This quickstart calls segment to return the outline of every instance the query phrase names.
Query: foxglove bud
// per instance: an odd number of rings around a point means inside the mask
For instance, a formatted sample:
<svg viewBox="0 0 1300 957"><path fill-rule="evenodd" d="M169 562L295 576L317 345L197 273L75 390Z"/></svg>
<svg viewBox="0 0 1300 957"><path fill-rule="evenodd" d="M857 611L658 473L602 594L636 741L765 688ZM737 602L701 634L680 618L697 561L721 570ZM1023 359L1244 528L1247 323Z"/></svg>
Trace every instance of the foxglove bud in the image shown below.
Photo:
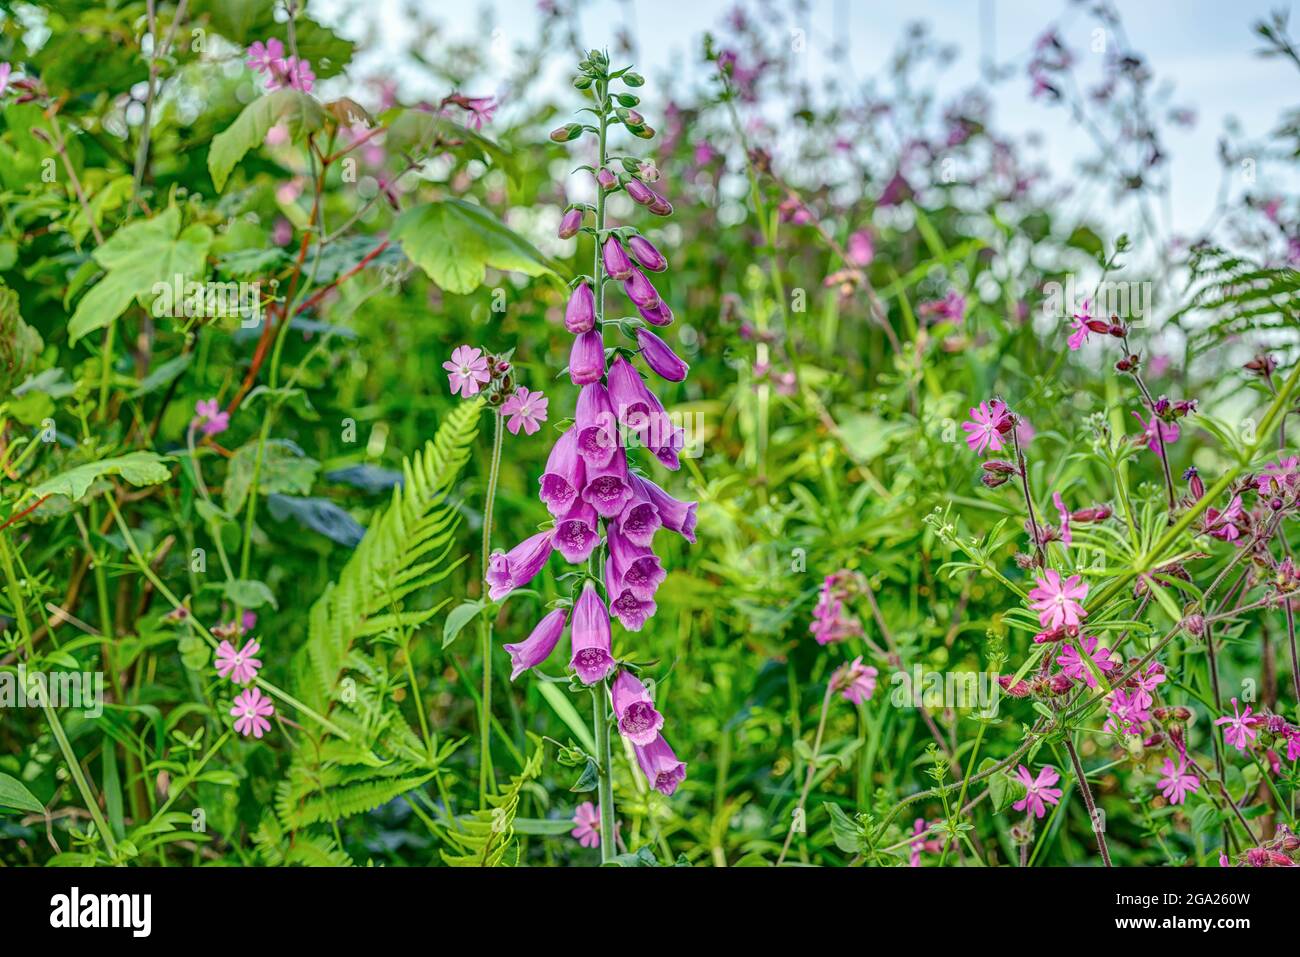
<svg viewBox="0 0 1300 957"><path fill-rule="evenodd" d="M642 357L653 371L666 381L677 382L684 381L689 371L689 365L681 360L661 338L644 328L639 328L636 334Z"/></svg>
<svg viewBox="0 0 1300 957"><path fill-rule="evenodd" d="M617 186L617 179L611 171L603 167L596 172L595 178L597 183L600 188L607 191L613 189Z"/></svg>
<svg viewBox="0 0 1300 957"><path fill-rule="evenodd" d="M612 235L607 238L603 248L603 261L606 272L615 280L624 281L632 278L634 266L617 238Z"/></svg>
<svg viewBox="0 0 1300 957"><path fill-rule="evenodd" d="M624 187L630 198L639 205L648 206L660 197L656 193L638 179L632 178L627 181Z"/></svg>
<svg viewBox="0 0 1300 957"><path fill-rule="evenodd" d="M581 207L574 207L564 213L558 231L559 238L568 239L576 235L582 226L584 211Z"/></svg>
<svg viewBox="0 0 1300 957"><path fill-rule="evenodd" d="M624 283L625 290L629 298L640 308L648 310L655 310L661 301L654 287L642 272L629 264L631 273Z"/></svg>
<svg viewBox="0 0 1300 957"><path fill-rule="evenodd" d="M653 272L660 272L667 268L667 261L654 245L640 235L633 235L628 240L628 246L632 254L643 269Z"/></svg>
<svg viewBox="0 0 1300 957"><path fill-rule="evenodd" d="M576 335L590 332L594 329L595 319L595 309L594 296L591 287L584 278L573 290L566 306L565 319L565 329Z"/></svg>
<svg viewBox="0 0 1300 957"><path fill-rule="evenodd" d="M604 375L605 369L603 340L599 331L591 330L577 335L571 350L569 369L570 378L573 383L580 386L596 382Z"/></svg>
<svg viewBox="0 0 1300 957"><path fill-rule="evenodd" d="M665 301L660 300L656 308L648 309L637 305L638 311L642 318L653 325L664 327L672 324L674 317L672 310Z"/></svg>
<svg viewBox="0 0 1300 957"><path fill-rule="evenodd" d="M553 142L562 143L568 142L576 139L582 135L583 129L582 125L577 123L570 123L551 131L549 137Z"/></svg>

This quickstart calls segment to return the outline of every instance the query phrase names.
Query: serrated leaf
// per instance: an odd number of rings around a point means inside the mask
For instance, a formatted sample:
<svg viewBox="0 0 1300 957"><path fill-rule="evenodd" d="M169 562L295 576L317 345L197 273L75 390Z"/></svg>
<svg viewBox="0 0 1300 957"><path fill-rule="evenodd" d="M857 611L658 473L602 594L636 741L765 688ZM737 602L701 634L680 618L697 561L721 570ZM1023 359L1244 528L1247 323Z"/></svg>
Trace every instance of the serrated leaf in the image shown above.
<svg viewBox="0 0 1300 957"><path fill-rule="evenodd" d="M223 189L232 171L248 151L261 145L272 127L282 126L288 131L290 140L295 141L307 134L321 128L325 122L326 114L318 102L311 96L298 90L286 88L263 95L248 105L228 128L213 138L208 157L209 171L218 193Z"/></svg>
<svg viewBox="0 0 1300 957"><path fill-rule="evenodd" d="M30 490L29 495L35 498L53 495L63 495L75 502L81 499L97 479L109 475L118 475L130 484L139 487L167 482L171 475L163 457L151 452L137 451L126 455L84 464L71 469L41 483Z"/></svg>
<svg viewBox="0 0 1300 957"><path fill-rule="evenodd" d="M555 271L543 255L529 243L501 223L487 209L459 199L449 199L412 208L401 214L389 235L400 242L407 256L444 290L456 294L468 294L484 282L487 268L520 272L530 276L555 275Z"/></svg>

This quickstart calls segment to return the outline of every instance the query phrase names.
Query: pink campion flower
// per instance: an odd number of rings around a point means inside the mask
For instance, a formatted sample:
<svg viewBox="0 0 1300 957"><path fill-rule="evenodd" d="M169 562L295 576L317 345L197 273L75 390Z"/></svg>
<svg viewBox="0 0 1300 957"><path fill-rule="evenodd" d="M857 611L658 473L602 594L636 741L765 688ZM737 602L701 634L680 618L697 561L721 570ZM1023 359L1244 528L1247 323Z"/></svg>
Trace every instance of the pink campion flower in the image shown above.
<svg viewBox="0 0 1300 957"><path fill-rule="evenodd" d="M266 90L273 91L284 88L290 88L306 93L311 93L316 78L308 61L291 56L286 59L272 62L269 68L266 83Z"/></svg>
<svg viewBox="0 0 1300 957"><path fill-rule="evenodd" d="M634 745L643 746L651 744L658 735L664 724L663 715L655 709L652 697L643 683L626 669L620 671L610 688L611 703L620 734Z"/></svg>
<svg viewBox="0 0 1300 957"><path fill-rule="evenodd" d="M1036 577L1036 587L1027 594L1031 601L1030 607L1039 613L1040 626L1051 629L1063 627L1078 627L1087 614L1082 604L1088 593L1089 587L1077 574L1062 580L1060 573L1053 569L1047 569L1042 576Z"/></svg>
<svg viewBox="0 0 1300 957"><path fill-rule="evenodd" d="M818 643L822 645L838 643L863 634L862 626L859 620L846 609L844 601L849 594L854 575L847 569L826 576L813 613L813 621L809 629Z"/></svg>
<svg viewBox="0 0 1300 957"><path fill-rule="evenodd" d="M1289 727L1286 732L1287 748L1286 755L1287 759L1294 762L1300 759L1300 728Z"/></svg>
<svg viewBox="0 0 1300 957"><path fill-rule="evenodd" d="M1035 778L1024 765L1019 765L1017 772L1018 779L1027 789L1025 797L1013 804L1014 810L1023 811L1027 808L1038 820L1045 816L1047 804L1057 805L1063 793L1061 789L1052 787L1059 779L1059 774L1050 766L1042 767Z"/></svg>
<svg viewBox="0 0 1300 957"><path fill-rule="evenodd" d="M1239 494L1231 499L1227 509L1221 511L1212 507L1206 509L1204 524L1206 533L1222 541L1233 542L1241 537L1241 524L1248 520Z"/></svg>
<svg viewBox="0 0 1300 957"><path fill-rule="evenodd" d="M1119 668L1121 662L1107 646L1098 646L1098 639L1094 637L1082 638L1083 653L1081 654L1074 644L1065 644L1062 648L1062 654L1056 658L1062 673L1075 680L1082 681L1090 688L1097 688L1097 679L1088 664L1090 659L1100 673L1107 674Z"/></svg>
<svg viewBox="0 0 1300 957"><path fill-rule="evenodd" d="M1215 725L1226 725L1224 736L1225 742L1240 751L1247 749L1250 743L1256 739L1257 735L1256 727L1264 722L1260 716L1252 714L1252 709L1248 704L1244 713L1240 711L1237 698L1233 697L1231 701L1234 709L1234 715L1221 717L1215 720Z"/></svg>
<svg viewBox="0 0 1300 957"><path fill-rule="evenodd" d="M866 230L857 230L848 237L846 252L848 261L851 265L861 268L870 264L874 258L874 246L871 234Z"/></svg>
<svg viewBox="0 0 1300 957"><path fill-rule="evenodd" d="M259 740L271 727L268 719L275 711L273 703L258 688L254 687L246 690L235 698L229 713L235 718L234 727L236 732L246 737L251 735Z"/></svg>
<svg viewBox="0 0 1300 957"><path fill-rule="evenodd" d="M939 853L942 849L944 843L938 838L933 836L928 838L923 837L931 825L927 824L924 818L918 818L914 821L913 830L913 838L910 843L909 867L921 867L921 852Z"/></svg>
<svg viewBox="0 0 1300 957"><path fill-rule="evenodd" d="M482 386L490 381L491 377L488 368L488 362L482 350L465 345L461 345L452 352L450 360L443 363L443 367L449 374L449 379L452 395L459 393L466 398L471 397L481 391Z"/></svg>
<svg viewBox="0 0 1300 957"><path fill-rule="evenodd" d="M1150 422L1145 421L1137 411L1132 411L1133 416L1137 419L1143 430L1143 438L1149 450L1158 454L1160 450L1160 443L1163 439L1164 446L1168 446L1176 442L1180 436L1180 429L1177 423L1167 423L1153 416Z"/></svg>
<svg viewBox="0 0 1300 957"><path fill-rule="evenodd" d="M499 105L495 97L470 97L459 94L454 94L446 99L447 104L458 106L467 113L466 125L480 132L485 124L491 122Z"/></svg>
<svg viewBox="0 0 1300 957"><path fill-rule="evenodd" d="M1159 685L1166 680L1163 666L1156 662L1152 662L1134 680L1137 686L1134 692L1134 701L1140 708L1149 709L1154 703L1153 695Z"/></svg>
<svg viewBox="0 0 1300 957"><path fill-rule="evenodd" d="M1072 351L1078 350L1084 345L1091 330L1089 326L1094 320L1091 314L1091 299L1083 299L1078 312L1072 315L1073 331L1067 340L1068 348Z"/></svg>
<svg viewBox="0 0 1300 957"><path fill-rule="evenodd" d="M255 640L251 640L238 650L228 641L222 641L218 647L215 662L216 669L222 678L229 677L231 681L238 685L247 684L255 678L262 665L261 661L254 656L260 651L260 644Z"/></svg>
<svg viewBox="0 0 1300 957"><path fill-rule="evenodd" d="M544 567L554 548L554 530L550 529L538 533L528 538L507 553L496 551L489 557L487 577L489 588L489 598L493 601L499 601L515 589L526 586Z"/></svg>
<svg viewBox="0 0 1300 957"><path fill-rule="evenodd" d="M1185 763L1181 762L1176 766L1171 759L1165 758L1163 768L1163 777L1159 778L1158 785L1162 794L1172 804L1176 805L1184 803L1188 794L1197 792L1199 788L1199 779L1195 774L1188 771Z"/></svg>
<svg viewBox="0 0 1300 957"><path fill-rule="evenodd" d="M516 680L522 673L543 663L553 651L564 631L567 621L567 611L563 608L557 608L549 613L538 623L525 641L519 643L505 644L504 648L511 657L512 666L511 681Z"/></svg>
<svg viewBox="0 0 1300 957"><path fill-rule="evenodd" d="M285 50L282 42L278 39L273 37L268 39L265 43L258 41L253 42L248 50L247 66L258 73L266 73L277 68L283 68Z"/></svg>
<svg viewBox="0 0 1300 957"><path fill-rule="evenodd" d="M1060 530L1061 540L1065 546L1069 547L1072 543L1072 535L1070 526L1071 516L1070 510L1065 507L1062 496L1059 492L1053 492L1053 502L1058 511L1060 523Z"/></svg>
<svg viewBox="0 0 1300 957"><path fill-rule="evenodd" d="M7 90L12 70L11 63L4 62L0 64L0 97L3 97Z"/></svg>
<svg viewBox="0 0 1300 957"><path fill-rule="evenodd" d="M273 126L268 130L264 140L265 145L272 148L285 145L290 142L290 134L287 126L281 122Z"/></svg>
<svg viewBox="0 0 1300 957"><path fill-rule="evenodd" d="M988 448L998 452L1006 446L1003 437L1010 428L1009 418L1005 405L996 399L969 410L972 421L961 424L962 428L967 434L965 441L970 449L981 454Z"/></svg>
<svg viewBox="0 0 1300 957"><path fill-rule="evenodd" d="M662 735L658 735L649 745L633 747L640 766L652 787L667 796L671 796L686 776L686 764L677 759L675 754Z"/></svg>
<svg viewBox="0 0 1300 957"><path fill-rule="evenodd" d="M1109 716L1102 729L1108 733L1136 735L1140 733L1142 724L1151 720L1151 715L1141 704L1138 695L1118 688L1109 697Z"/></svg>
<svg viewBox="0 0 1300 957"><path fill-rule="evenodd" d="M1296 487L1300 480L1300 458L1292 456L1283 458L1275 463L1271 463L1265 466L1255 480L1256 489L1262 494L1277 494Z"/></svg>
<svg viewBox="0 0 1300 957"><path fill-rule="evenodd" d="M191 421L190 428L197 428L206 436L210 437L221 433L227 430L229 426L229 413L221 409L216 398L201 400L196 403L196 417Z"/></svg>
<svg viewBox="0 0 1300 957"><path fill-rule="evenodd" d="M514 394L508 397L501 407L501 415L508 416L507 427L511 433L517 435L522 426L527 435L535 434L540 428L540 424L547 421L548 398L539 391L531 391L521 385Z"/></svg>
<svg viewBox="0 0 1300 957"><path fill-rule="evenodd" d="M600 818L598 809L589 801L580 804L576 807L573 822L575 826L570 833L572 837L578 840L581 846L588 848L597 848L600 843Z"/></svg>
<svg viewBox="0 0 1300 957"><path fill-rule="evenodd" d="M966 298L954 290L949 290L942 299L923 303L918 307L918 315L933 322L948 321L958 325L963 323L967 304Z"/></svg>
<svg viewBox="0 0 1300 957"><path fill-rule="evenodd" d="M832 692L840 692L845 699L856 705L870 699L874 693L878 671L875 667L862 665L862 657L858 656L853 662L844 665L835 672L831 680Z"/></svg>

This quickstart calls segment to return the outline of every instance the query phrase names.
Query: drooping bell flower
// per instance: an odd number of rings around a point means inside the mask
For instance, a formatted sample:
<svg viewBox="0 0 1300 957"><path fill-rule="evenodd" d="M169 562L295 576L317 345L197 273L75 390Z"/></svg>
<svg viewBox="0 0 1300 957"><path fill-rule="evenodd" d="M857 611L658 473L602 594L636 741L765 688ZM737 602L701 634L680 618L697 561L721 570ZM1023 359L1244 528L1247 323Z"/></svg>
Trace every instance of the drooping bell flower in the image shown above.
<svg viewBox="0 0 1300 957"><path fill-rule="evenodd" d="M620 733L634 745L645 746L652 744L664 725L664 717L655 709L653 700L644 684L624 668L618 675L611 686L611 702Z"/></svg>
<svg viewBox="0 0 1300 957"><path fill-rule="evenodd" d="M644 328L639 328L636 333L637 341L640 348L642 357L654 372L666 381L675 382L684 381L689 371L689 365L678 357L662 338Z"/></svg>
<svg viewBox="0 0 1300 957"><path fill-rule="evenodd" d="M634 266L616 236L610 235L603 246L603 261L604 267L609 276L618 281L623 281L632 277Z"/></svg>
<svg viewBox="0 0 1300 957"><path fill-rule="evenodd" d="M604 349L600 332L595 329L576 335L570 356L569 371L571 381L576 385L581 386L599 381L605 372Z"/></svg>
<svg viewBox="0 0 1300 957"><path fill-rule="evenodd" d="M649 745L634 747L638 762L652 787L667 796L671 796L686 776L686 764L678 760L675 754L662 735L658 735Z"/></svg>
<svg viewBox="0 0 1300 957"><path fill-rule="evenodd" d="M638 483L634 482L632 486L633 496L619 518L619 526L622 533L628 540L637 545L648 547L652 545L655 533L662 525L657 508L648 500Z"/></svg>
<svg viewBox="0 0 1300 957"><path fill-rule="evenodd" d="M591 685L603 679L613 670L615 663L611 653L611 631L608 613L597 592L596 586L590 580L585 583L582 592L573 609L571 640L572 650L571 664L583 684Z"/></svg>
<svg viewBox="0 0 1300 957"><path fill-rule="evenodd" d="M539 480L540 497L554 517L560 518L566 515L578 499L579 494L585 484L585 467L577 448L576 429L570 428L556 442L549 456L546 468Z"/></svg>
<svg viewBox="0 0 1300 957"><path fill-rule="evenodd" d="M673 207L671 203L661 196L656 195L654 200L646 207L650 212L661 217L666 217L672 215L673 211Z"/></svg>
<svg viewBox="0 0 1300 957"><path fill-rule="evenodd" d="M674 315L667 303L661 300L656 308L650 309L637 306L638 313L648 322L656 326L665 327L672 324L674 320Z"/></svg>
<svg viewBox="0 0 1300 957"><path fill-rule="evenodd" d="M605 576L607 593L611 596L609 611L612 616L618 619L624 628L631 632L639 632L649 618L653 617L657 610L657 606L653 599L645 600L636 597L630 589L622 586L612 561L606 561Z"/></svg>
<svg viewBox="0 0 1300 957"><path fill-rule="evenodd" d="M592 288L584 278L573 290L567 303L564 322L566 330L576 335L593 331L595 322L595 306Z"/></svg>
<svg viewBox="0 0 1300 957"><path fill-rule="evenodd" d="M575 564L586 561L600 540L598 514L592 506L584 502L577 502L569 513L556 524L555 529L554 545L568 562Z"/></svg>
<svg viewBox="0 0 1300 957"><path fill-rule="evenodd" d="M640 205L648 207L658 198L658 194L639 180L632 177L625 185L626 192L633 201Z"/></svg>
<svg viewBox="0 0 1300 957"><path fill-rule="evenodd" d="M644 439L646 446L655 456L664 467L672 471L680 470L680 454L685 446L685 435L682 429L674 425L656 397L655 402L657 410L651 414L651 427Z"/></svg>
<svg viewBox="0 0 1300 957"><path fill-rule="evenodd" d="M553 530L546 530L530 537L507 552L495 551L489 558L487 577L490 600L497 601L509 594L513 589L525 586L542 570L553 551Z"/></svg>
<svg viewBox="0 0 1300 957"><path fill-rule="evenodd" d="M611 364L607 379L609 401L619 423L639 433L647 428L655 406L655 400L645 385L639 373L624 356L618 355Z"/></svg>
<svg viewBox="0 0 1300 957"><path fill-rule="evenodd" d="M506 644L502 647L511 655L512 671L510 680L514 681L523 672L543 663L553 651L562 635L566 625L567 611L562 608L557 608L545 616L535 627L527 639L520 643Z"/></svg>
<svg viewBox="0 0 1300 957"><path fill-rule="evenodd" d="M643 269L653 272L663 272L667 267L667 260L654 245L640 235L633 235L628 238L627 244L630 252Z"/></svg>
<svg viewBox="0 0 1300 957"><path fill-rule="evenodd" d="M574 207L564 213L558 231L559 239L569 239L576 235L582 226L584 211L581 207Z"/></svg>
<svg viewBox="0 0 1300 957"><path fill-rule="evenodd" d="M626 538L616 524L611 523L607 528L607 542L609 550L609 558L619 592L626 588L640 601L652 601L658 587L666 579L666 574L657 555L648 547L634 544Z"/></svg>
<svg viewBox="0 0 1300 957"><path fill-rule="evenodd" d="M588 468L586 483L581 492L582 500L593 506L602 517L609 519L620 515L633 496L630 474L627 469L625 452L618 448L606 466L598 468Z"/></svg>
<svg viewBox="0 0 1300 957"><path fill-rule="evenodd" d="M631 267L631 274L624 282L624 287L628 296L637 307L649 310L655 310L662 301L654 287L642 272L638 269Z"/></svg>
<svg viewBox="0 0 1300 957"><path fill-rule="evenodd" d="M609 464L618 443L617 422L608 392L604 384L597 382L582 387L575 411L574 429L577 433L577 445L579 453L589 467L601 468Z"/></svg>
<svg viewBox="0 0 1300 957"><path fill-rule="evenodd" d="M692 544L696 542L695 531L697 519L697 503L680 501L671 496L652 481L637 475L632 475L633 484L642 495L656 508L663 527L676 532Z"/></svg>
<svg viewBox="0 0 1300 957"><path fill-rule="evenodd" d="M607 191L616 187L617 183L617 177L608 169L603 167L595 173L595 179L600 188Z"/></svg>

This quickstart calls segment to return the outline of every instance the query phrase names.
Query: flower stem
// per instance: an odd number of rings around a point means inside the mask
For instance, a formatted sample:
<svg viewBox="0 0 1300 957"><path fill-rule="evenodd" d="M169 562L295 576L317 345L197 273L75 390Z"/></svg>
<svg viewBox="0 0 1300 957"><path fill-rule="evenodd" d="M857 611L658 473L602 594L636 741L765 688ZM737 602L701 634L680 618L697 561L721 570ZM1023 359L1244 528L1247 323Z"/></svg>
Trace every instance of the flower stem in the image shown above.
<svg viewBox="0 0 1300 957"><path fill-rule="evenodd" d="M615 853L615 830L616 812L613 795L612 778L612 754L609 715L609 698L608 677L598 689L593 687L595 724L594 731L598 754L599 769L598 788L600 843L602 863L610 861Z"/></svg>
<svg viewBox="0 0 1300 957"><path fill-rule="evenodd" d="M480 809L486 809L489 787L494 785L491 752L492 638L492 614L485 611L481 618L482 689L480 704L480 754L479 803ZM489 563L494 505L499 474L503 439L503 424L500 412L494 410L494 430L493 449L484 509L482 548L482 575L485 589Z"/></svg>
<svg viewBox="0 0 1300 957"><path fill-rule="evenodd" d="M1082 793L1103 862L1106 867L1112 866L1107 843L1104 834L1103 822L1098 815L1096 806L1079 757L1071 737L1068 733L1064 738L1064 744L1070 757L1078 784Z"/></svg>

